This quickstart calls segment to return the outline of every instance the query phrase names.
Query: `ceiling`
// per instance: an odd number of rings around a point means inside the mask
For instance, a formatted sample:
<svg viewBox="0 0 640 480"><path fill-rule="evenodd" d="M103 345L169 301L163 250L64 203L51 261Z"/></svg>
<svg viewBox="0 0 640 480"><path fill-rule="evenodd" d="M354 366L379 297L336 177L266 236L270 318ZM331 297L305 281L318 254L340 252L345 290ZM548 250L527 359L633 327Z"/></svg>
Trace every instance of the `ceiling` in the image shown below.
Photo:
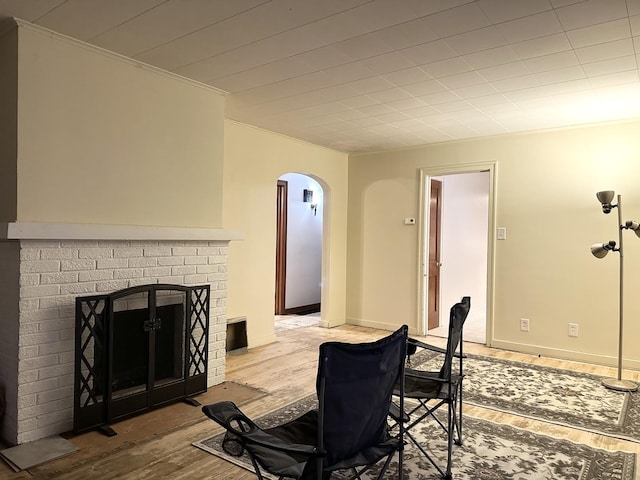
<svg viewBox="0 0 640 480"><path fill-rule="evenodd" d="M0 17L12 16L227 91L225 117L345 152L376 151L460 139L640 117L640 0L144 0L0 0Z"/></svg>

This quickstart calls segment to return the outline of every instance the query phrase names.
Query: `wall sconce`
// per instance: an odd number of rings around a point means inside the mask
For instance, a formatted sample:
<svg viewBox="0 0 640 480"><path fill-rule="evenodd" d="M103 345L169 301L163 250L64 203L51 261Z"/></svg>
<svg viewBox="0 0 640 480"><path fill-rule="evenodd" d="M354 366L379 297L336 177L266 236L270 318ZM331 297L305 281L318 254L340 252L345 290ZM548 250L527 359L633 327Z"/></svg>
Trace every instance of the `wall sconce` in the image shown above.
<svg viewBox="0 0 640 480"><path fill-rule="evenodd" d="M621 195L617 196L617 204L612 204L615 195L615 191L601 191L596 194L597 199L601 204L603 213L609 214L613 208L618 208L618 243L612 240L605 243L591 245L591 253L597 258L604 258L610 251L619 252L619 298L618 363L617 378L606 378L602 380L602 384L607 388L619 391L631 392L638 390L638 385L631 381L622 379L622 355L623 333L623 295L624 291L623 286L624 275L623 264L623 240L622 231L625 229L633 230L639 238L640 236L640 224L634 221L626 221L623 225L622 218Z"/></svg>
<svg viewBox="0 0 640 480"><path fill-rule="evenodd" d="M303 202L306 203L312 203L313 201L313 190L309 189L304 189L303 192Z"/></svg>
<svg viewBox="0 0 640 480"><path fill-rule="evenodd" d="M314 217L317 213L317 203L315 203L313 199L314 197L314 191L310 189L304 189L303 192L303 202L305 203L309 203L310 207L313 211L314 213Z"/></svg>

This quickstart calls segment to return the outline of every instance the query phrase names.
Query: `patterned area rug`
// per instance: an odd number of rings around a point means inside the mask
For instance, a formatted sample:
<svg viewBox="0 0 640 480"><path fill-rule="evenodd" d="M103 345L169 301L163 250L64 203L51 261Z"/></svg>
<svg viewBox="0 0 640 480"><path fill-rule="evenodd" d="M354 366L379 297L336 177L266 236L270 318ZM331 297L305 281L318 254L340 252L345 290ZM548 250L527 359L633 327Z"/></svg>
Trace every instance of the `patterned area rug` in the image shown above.
<svg viewBox="0 0 640 480"><path fill-rule="evenodd" d="M567 480L633 480L637 455L631 453L606 451L567 441L532 433L528 431L466 416L464 426L464 446L454 446L452 465L452 475L457 480L502 480L506 479ZM441 478L434 468L409 441L404 456L404 466L405 478L409 480L433 480ZM316 406L316 399L312 396L263 416L256 421L261 427L270 427L292 419ZM422 428L414 431L418 440L441 460L446 454L446 437L436 422L424 422ZM222 451L221 444L224 433L193 443L193 445L252 471L250 462L246 455L234 458ZM391 479L398 466L396 456L388 474ZM346 478L337 473L332 478ZM375 469L370 477L375 479Z"/></svg>
<svg viewBox="0 0 640 480"><path fill-rule="evenodd" d="M629 393L619 392L605 388L601 383L602 377L589 374L476 355L467 355L464 361L465 374L463 398L466 403L593 432L640 443L640 397L637 392ZM423 354L415 355L412 361L414 368L439 370L443 357Z"/></svg>

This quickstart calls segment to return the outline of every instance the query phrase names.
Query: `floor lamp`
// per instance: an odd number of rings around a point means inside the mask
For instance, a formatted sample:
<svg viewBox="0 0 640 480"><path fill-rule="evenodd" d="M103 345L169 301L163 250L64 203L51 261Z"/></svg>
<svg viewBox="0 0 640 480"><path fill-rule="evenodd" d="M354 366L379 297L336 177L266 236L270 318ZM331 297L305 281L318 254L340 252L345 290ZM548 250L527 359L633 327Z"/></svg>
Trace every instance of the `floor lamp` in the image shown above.
<svg viewBox="0 0 640 480"><path fill-rule="evenodd" d="M638 390L638 385L631 381L622 379L622 356L623 334L623 264L623 241L622 230L627 229L635 231L636 235L640 237L640 224L633 221L626 221L623 225L622 217L621 195L617 195L617 205L611 203L615 195L615 191L601 191L596 194L597 199L599 200L602 206L603 213L609 214L613 208L617 208L619 229L618 241L617 248L615 240L600 244L595 244L591 246L591 253L597 258L604 258L609 251L615 251L619 253L619 322L618 355L618 363L617 378L607 378L603 379L602 384L606 387L613 390L629 392Z"/></svg>

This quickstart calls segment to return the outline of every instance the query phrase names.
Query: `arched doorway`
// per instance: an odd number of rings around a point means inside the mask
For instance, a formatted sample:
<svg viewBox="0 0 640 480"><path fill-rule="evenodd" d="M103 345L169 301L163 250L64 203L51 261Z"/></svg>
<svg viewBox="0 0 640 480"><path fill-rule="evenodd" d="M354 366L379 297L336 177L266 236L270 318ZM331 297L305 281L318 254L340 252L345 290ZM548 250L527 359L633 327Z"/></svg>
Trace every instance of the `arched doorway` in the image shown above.
<svg viewBox="0 0 640 480"><path fill-rule="evenodd" d="M276 281L274 314L279 315L302 315L321 312L322 264L323 189L320 184L309 176L296 173L287 173L278 179L276 231Z"/></svg>

